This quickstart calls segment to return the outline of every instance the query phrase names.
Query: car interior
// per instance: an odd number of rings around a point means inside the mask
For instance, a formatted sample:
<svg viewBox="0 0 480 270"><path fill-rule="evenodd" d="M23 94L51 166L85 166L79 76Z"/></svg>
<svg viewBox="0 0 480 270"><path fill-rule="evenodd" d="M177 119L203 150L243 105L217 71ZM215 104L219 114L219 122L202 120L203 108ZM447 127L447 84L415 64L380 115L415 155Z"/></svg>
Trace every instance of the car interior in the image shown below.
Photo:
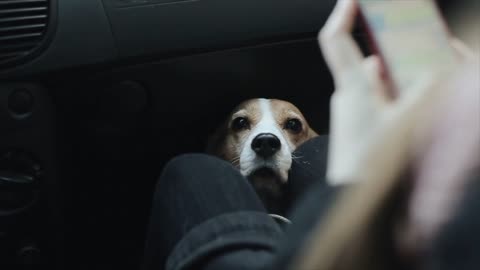
<svg viewBox="0 0 480 270"><path fill-rule="evenodd" d="M204 152L209 137L236 105L245 99L262 97L288 100L300 108L313 128L320 134L328 134L329 98L333 90L333 83L317 43L317 34L334 6L335 0L258 1L245 0L0 0L0 269L140 269L153 190L164 164L181 153ZM359 28L353 35L365 46L365 36ZM447 7L450 1L440 1L442 9Z"/></svg>

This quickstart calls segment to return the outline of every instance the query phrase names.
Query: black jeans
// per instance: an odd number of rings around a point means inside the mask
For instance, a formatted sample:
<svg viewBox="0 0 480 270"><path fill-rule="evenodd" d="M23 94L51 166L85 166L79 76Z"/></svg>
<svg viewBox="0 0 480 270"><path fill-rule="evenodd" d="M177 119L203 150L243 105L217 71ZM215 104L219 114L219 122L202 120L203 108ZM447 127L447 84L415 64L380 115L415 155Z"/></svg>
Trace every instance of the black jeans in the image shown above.
<svg viewBox="0 0 480 270"><path fill-rule="evenodd" d="M301 146L294 155L300 157L293 163L289 178L288 197L291 204L295 205L288 216L293 221L292 225L283 230L268 214L253 189L244 177L228 163L213 157L198 154L181 156L171 161L165 168L156 188L144 255L143 270L171 270L184 269L207 270L254 270L287 269L297 252L333 201L338 190L325 184L327 137L317 137ZM480 170L477 170L476 176L463 203L455 217L438 237L430 254L425 254L423 260L428 269L480 269L480 256L477 256L480 237ZM398 269L393 260L390 269Z"/></svg>
<svg viewBox="0 0 480 270"><path fill-rule="evenodd" d="M308 207L295 212L303 218L290 217L296 225L286 230L289 237L284 237L285 231L270 217L248 181L229 163L208 155L192 154L178 157L167 164L156 187L145 253L144 269L207 269L211 270L240 269L270 269L274 263L282 265L281 259L287 262L297 244L291 242L301 242L320 216L318 206L321 202L312 203L304 201L304 205L316 205L315 210L316 214L312 215ZM325 177L328 140L326 136L320 136L304 144L294 153L297 158L293 163L289 178L286 198L293 206L310 188L316 196L305 196L315 200L327 200L334 193L324 182Z"/></svg>

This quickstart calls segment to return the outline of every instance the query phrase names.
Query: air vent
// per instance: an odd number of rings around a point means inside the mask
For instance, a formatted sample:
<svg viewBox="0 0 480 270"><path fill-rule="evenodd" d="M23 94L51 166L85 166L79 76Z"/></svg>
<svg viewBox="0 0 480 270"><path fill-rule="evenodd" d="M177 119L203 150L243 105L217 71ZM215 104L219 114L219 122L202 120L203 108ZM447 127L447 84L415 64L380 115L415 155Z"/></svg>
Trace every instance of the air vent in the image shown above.
<svg viewBox="0 0 480 270"><path fill-rule="evenodd" d="M42 43L46 35L46 31L49 19L49 10L50 12L49 0L0 0L0 67L25 59L33 53Z"/></svg>

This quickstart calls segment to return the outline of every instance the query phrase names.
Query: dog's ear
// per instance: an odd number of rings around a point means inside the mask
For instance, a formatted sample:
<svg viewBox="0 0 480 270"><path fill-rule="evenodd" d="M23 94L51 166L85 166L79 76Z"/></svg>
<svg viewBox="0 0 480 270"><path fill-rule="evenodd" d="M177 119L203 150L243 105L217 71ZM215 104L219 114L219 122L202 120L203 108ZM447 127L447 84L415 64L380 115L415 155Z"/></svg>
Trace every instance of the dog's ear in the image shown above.
<svg viewBox="0 0 480 270"><path fill-rule="evenodd" d="M225 158L225 140L227 136L227 126L225 123L215 130L213 134L209 137L207 142L206 153L212 155L223 158Z"/></svg>
<svg viewBox="0 0 480 270"><path fill-rule="evenodd" d="M307 140L309 140L318 136L320 136L310 127L309 126L308 131Z"/></svg>

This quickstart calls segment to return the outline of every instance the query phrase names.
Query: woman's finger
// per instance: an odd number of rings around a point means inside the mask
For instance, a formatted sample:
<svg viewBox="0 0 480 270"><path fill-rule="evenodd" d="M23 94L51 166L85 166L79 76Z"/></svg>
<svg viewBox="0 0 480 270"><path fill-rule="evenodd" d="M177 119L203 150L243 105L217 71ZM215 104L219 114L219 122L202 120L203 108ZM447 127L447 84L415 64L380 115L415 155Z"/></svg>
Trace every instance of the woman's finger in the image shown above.
<svg viewBox="0 0 480 270"><path fill-rule="evenodd" d="M353 68L360 66L363 58L360 50L351 35L351 31L353 27L357 10L356 0L339 0L336 5L333 11L319 35L319 41L322 52L336 82L340 80L342 75L347 71Z"/></svg>
<svg viewBox="0 0 480 270"><path fill-rule="evenodd" d="M357 9L356 0L338 0L336 4L325 25L324 30L326 32L332 31L333 32L350 32L352 29L355 21L355 17Z"/></svg>

